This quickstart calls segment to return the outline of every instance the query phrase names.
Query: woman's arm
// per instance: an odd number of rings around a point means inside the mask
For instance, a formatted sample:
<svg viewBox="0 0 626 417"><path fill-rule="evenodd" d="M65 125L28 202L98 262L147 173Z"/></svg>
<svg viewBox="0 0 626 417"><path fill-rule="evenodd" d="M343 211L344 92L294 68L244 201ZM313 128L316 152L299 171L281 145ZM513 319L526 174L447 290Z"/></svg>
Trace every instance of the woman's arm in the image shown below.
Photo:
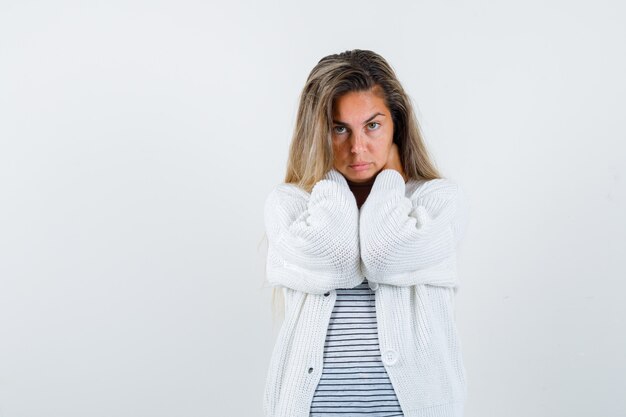
<svg viewBox="0 0 626 417"><path fill-rule="evenodd" d="M268 282L272 285L282 285L300 291L319 294L335 288L352 288L364 280L360 271L360 259L358 235L358 220L359 214L355 199L343 175L333 168L313 188L310 194L292 184L280 184L272 190L266 200L264 214L268 245L267 274Z"/></svg>
<svg viewBox="0 0 626 417"><path fill-rule="evenodd" d="M404 286L420 284L427 284L453 287L457 285L456 274L445 273L447 268L456 265L456 247L464 235L468 219L468 209L464 193L458 184L448 179L439 179L427 180L420 184L410 197L406 197L404 177L395 169L383 169L378 175L366 202L362 206L360 216L360 245L363 273L369 280L385 284ZM426 273L426 269L432 269L432 273Z"/></svg>

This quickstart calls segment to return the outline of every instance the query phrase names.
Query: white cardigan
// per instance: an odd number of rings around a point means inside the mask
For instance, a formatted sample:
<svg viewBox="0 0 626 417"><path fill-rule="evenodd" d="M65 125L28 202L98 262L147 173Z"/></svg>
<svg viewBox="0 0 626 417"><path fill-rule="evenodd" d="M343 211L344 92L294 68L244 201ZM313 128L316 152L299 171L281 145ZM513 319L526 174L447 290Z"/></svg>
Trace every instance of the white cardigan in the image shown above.
<svg viewBox="0 0 626 417"><path fill-rule="evenodd" d="M456 267L456 251L468 224L468 204L460 186L450 179L417 180L409 179L406 183L400 173L391 169L379 171L365 204L358 209L355 198L342 174L333 168L309 193L293 184L281 183L271 191L265 202L264 215L268 245L266 271L269 285L282 287L285 295L285 316L271 356L263 399L263 409L265 417L308 417L313 396L322 372L324 340L336 297L336 288L354 288L367 277L375 291L375 303L381 356L405 417L435 417L462 416L467 393L466 378L454 314L454 294L459 286Z"/></svg>

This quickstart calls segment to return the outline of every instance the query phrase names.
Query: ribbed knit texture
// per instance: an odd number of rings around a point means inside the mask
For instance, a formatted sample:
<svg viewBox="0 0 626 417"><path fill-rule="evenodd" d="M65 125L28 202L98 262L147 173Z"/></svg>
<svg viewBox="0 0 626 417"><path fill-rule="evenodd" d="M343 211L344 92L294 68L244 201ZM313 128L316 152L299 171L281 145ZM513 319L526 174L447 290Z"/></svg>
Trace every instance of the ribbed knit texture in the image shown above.
<svg viewBox="0 0 626 417"><path fill-rule="evenodd" d="M371 285L377 285L375 304L381 358L405 416L461 416L467 393L465 373L454 318L454 291L459 285L456 268L456 248L466 229L468 217L466 202L459 186L449 179L406 181L396 170L386 169L378 174L369 196L360 211L343 175L333 169L308 193L291 184L279 184L268 196L264 207L268 245L267 277L270 285L282 286L285 296L285 318L277 338L270 360L263 400L264 415L268 417L308 417L315 392L323 372L325 338L339 289L356 287L367 278Z"/></svg>
<svg viewBox="0 0 626 417"><path fill-rule="evenodd" d="M410 285L416 281L414 275L454 260L456 247L463 235L466 222L467 208L462 206L466 202L459 185L447 179L435 179L423 182L408 199L405 195L404 180L398 172L393 170L385 170L378 175L360 216L360 235L362 266L362 273L371 280L393 285ZM431 282L437 285L454 286L458 283L454 280L444 281Z"/></svg>
<svg viewBox="0 0 626 417"><path fill-rule="evenodd" d="M267 272L281 284L304 292L320 294L338 286L346 288L353 287L362 281L360 270L360 258L358 244L358 210L354 197L341 173L335 170L330 170L324 179L315 184L310 195L293 184L279 184L268 196L265 206L265 217L266 233L269 241Z"/></svg>

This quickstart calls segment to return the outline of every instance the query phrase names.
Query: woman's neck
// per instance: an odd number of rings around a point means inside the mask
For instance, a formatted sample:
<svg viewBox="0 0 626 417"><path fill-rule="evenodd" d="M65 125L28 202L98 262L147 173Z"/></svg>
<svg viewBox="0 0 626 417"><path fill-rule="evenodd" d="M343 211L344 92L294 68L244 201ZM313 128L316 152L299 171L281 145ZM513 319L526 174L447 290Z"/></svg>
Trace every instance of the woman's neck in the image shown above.
<svg viewBox="0 0 626 417"><path fill-rule="evenodd" d="M373 177L365 181L361 182L354 182L346 178L348 185L353 186L357 186L364 187L373 185L375 181L376 177L377 176L373 176Z"/></svg>
<svg viewBox="0 0 626 417"><path fill-rule="evenodd" d="M370 179L366 181L362 182L355 182L351 181L346 178L347 183L350 189L354 195L357 203L358 208L360 209L362 205L366 200L368 196L375 181L375 176Z"/></svg>

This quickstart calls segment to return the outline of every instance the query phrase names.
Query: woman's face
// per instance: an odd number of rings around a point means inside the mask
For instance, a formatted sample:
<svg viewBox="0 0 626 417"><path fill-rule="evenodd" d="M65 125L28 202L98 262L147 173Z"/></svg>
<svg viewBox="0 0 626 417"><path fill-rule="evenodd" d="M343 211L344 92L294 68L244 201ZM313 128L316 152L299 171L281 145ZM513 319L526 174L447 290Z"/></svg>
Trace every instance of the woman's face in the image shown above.
<svg viewBox="0 0 626 417"><path fill-rule="evenodd" d="M331 131L334 154L334 168L343 174L349 180L356 183L366 182L376 176L383 168L387 161L393 138L393 124L391 114L383 99L370 91L348 92L336 99L333 111L333 126Z"/></svg>

